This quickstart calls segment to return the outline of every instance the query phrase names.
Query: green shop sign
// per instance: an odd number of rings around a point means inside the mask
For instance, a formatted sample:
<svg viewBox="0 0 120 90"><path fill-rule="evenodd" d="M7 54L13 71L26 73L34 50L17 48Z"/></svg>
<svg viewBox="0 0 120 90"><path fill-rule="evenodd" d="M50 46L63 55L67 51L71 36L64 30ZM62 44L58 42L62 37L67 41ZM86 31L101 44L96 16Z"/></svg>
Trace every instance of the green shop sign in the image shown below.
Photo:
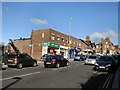
<svg viewBox="0 0 120 90"><path fill-rule="evenodd" d="M60 48L60 46L61 45L50 42L42 42L42 46L52 46L50 47Z"/></svg>

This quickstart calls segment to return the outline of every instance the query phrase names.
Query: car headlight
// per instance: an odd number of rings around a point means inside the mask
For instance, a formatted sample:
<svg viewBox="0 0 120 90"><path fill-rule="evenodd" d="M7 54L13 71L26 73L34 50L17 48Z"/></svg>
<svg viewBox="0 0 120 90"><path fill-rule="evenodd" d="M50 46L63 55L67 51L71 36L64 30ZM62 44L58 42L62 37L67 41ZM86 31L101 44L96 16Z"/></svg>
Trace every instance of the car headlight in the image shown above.
<svg viewBox="0 0 120 90"><path fill-rule="evenodd" d="M96 66L98 66L98 63L95 63Z"/></svg>
<svg viewBox="0 0 120 90"><path fill-rule="evenodd" d="M107 67L112 66L110 65L112 64L108 64L108 65L105 66Z"/></svg>

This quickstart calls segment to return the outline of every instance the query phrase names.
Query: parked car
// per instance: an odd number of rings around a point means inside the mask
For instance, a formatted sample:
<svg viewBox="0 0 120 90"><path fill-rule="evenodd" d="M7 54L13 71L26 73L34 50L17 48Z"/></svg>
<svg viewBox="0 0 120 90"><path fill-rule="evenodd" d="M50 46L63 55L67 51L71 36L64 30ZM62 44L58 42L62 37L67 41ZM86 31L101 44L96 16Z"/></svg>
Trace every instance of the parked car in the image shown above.
<svg viewBox="0 0 120 90"><path fill-rule="evenodd" d="M87 56L87 57L85 61L85 64L89 64L93 65L97 62L95 61L99 58L95 55L91 55Z"/></svg>
<svg viewBox="0 0 120 90"><path fill-rule="evenodd" d="M74 61L81 61L81 55L77 54L76 54L74 58Z"/></svg>
<svg viewBox="0 0 120 90"><path fill-rule="evenodd" d="M7 62L8 66L17 66L17 68L21 69L22 67L29 66L35 66L33 67L37 66L37 60L32 58L32 57L27 54L23 54L25 53L21 54L9 54L8 57L7 61L8 60Z"/></svg>
<svg viewBox="0 0 120 90"><path fill-rule="evenodd" d="M0 55L0 65L2 70L4 70L8 68L7 62L5 61L7 61L4 54L2 55Z"/></svg>
<svg viewBox="0 0 120 90"><path fill-rule="evenodd" d="M43 60L45 59L49 56L47 55L53 55L51 54L44 54L40 59L41 61L45 61Z"/></svg>
<svg viewBox="0 0 120 90"><path fill-rule="evenodd" d="M59 68L61 66L65 66L69 65L69 61L62 56L60 55L47 55L47 56L44 60L44 66L45 68L51 66Z"/></svg>
<svg viewBox="0 0 120 90"><path fill-rule="evenodd" d="M109 55L104 55L106 56L102 56L99 58L94 66L94 69L97 70L102 70L109 71L115 68L116 66L116 64L113 57Z"/></svg>
<svg viewBox="0 0 120 90"><path fill-rule="evenodd" d="M112 55L114 59L116 64L118 65L116 66L120 65L120 55L119 54L115 54L113 55Z"/></svg>
<svg viewBox="0 0 120 90"><path fill-rule="evenodd" d="M81 55L81 59L82 61L86 60L86 55L82 55L81 53L80 57Z"/></svg>

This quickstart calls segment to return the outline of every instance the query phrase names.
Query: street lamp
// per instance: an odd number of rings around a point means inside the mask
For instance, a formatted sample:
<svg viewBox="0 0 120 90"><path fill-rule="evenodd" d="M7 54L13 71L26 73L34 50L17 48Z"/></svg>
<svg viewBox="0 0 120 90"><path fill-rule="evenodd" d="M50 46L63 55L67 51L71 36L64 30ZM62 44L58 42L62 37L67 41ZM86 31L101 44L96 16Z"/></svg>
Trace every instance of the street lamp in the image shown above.
<svg viewBox="0 0 120 90"><path fill-rule="evenodd" d="M72 18L69 18L69 37L68 41L70 41L68 43L69 53L68 56L70 60L70 52L71 42L70 38L71 32L71 28Z"/></svg>

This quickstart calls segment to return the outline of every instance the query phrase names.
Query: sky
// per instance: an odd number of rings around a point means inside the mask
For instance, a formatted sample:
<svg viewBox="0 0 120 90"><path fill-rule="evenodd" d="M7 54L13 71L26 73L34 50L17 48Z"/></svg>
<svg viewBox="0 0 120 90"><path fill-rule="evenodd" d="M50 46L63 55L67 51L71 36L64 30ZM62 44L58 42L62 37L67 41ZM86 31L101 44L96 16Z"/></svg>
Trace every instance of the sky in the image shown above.
<svg viewBox="0 0 120 90"><path fill-rule="evenodd" d="M93 42L98 43L101 39L103 37L110 37L112 42L115 44L118 44L118 3L116 2L2 2L2 43L3 41L6 45L9 41L9 39L18 39L21 37L25 38L29 38L31 34L32 29L34 30L38 30L42 29L51 28L55 30L69 35L69 34L75 37L85 40L86 36L89 35L92 41ZM70 32L69 31L69 24L71 21L71 25Z"/></svg>

